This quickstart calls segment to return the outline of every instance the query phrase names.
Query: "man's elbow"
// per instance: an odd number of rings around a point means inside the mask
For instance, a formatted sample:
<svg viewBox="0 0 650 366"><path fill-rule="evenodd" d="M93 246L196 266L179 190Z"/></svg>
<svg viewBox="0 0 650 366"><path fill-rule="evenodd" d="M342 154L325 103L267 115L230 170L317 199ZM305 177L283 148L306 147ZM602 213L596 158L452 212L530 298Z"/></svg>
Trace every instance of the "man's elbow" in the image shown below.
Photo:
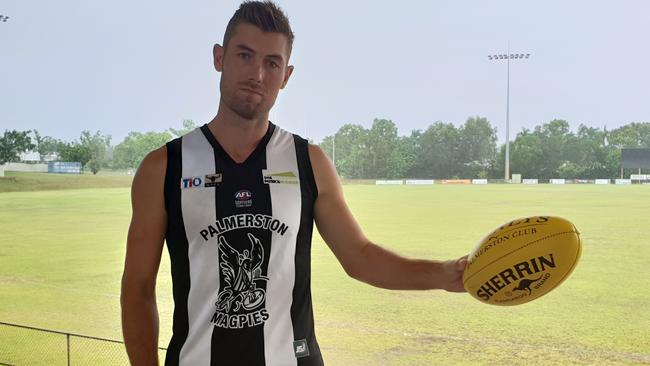
<svg viewBox="0 0 650 366"><path fill-rule="evenodd" d="M347 261L342 264L345 271L348 276L356 280L363 282L367 282L366 276L368 271L367 270L368 261L367 257L368 251L372 245L372 243L368 242L360 247L357 253L350 257L352 259Z"/></svg>
<svg viewBox="0 0 650 366"><path fill-rule="evenodd" d="M354 279L357 280L361 280L361 275L362 271L355 265L345 265L343 266L344 270L349 277Z"/></svg>
<svg viewBox="0 0 650 366"><path fill-rule="evenodd" d="M134 279L125 274L122 276L120 301L123 308L124 307L135 302L141 302L150 300L155 298L155 280L143 279Z"/></svg>

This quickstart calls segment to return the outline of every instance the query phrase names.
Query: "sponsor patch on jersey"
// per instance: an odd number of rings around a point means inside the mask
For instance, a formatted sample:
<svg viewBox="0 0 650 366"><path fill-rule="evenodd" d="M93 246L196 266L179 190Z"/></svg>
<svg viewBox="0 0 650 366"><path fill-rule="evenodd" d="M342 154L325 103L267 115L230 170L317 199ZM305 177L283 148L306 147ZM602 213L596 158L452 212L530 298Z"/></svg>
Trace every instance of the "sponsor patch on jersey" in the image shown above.
<svg viewBox="0 0 650 366"><path fill-rule="evenodd" d="M212 174L209 174L205 175L205 187L215 187L221 183L222 183L223 179L223 177L221 173L216 173Z"/></svg>
<svg viewBox="0 0 650 366"><path fill-rule="evenodd" d="M191 177L185 177L181 179L181 188L184 189L192 188L215 187L223 182L223 177L221 173L215 173L213 174L207 174L202 177L201 176Z"/></svg>
<svg viewBox="0 0 650 366"><path fill-rule="evenodd" d="M301 339L303 340L297 340L293 342L293 345L296 358L300 358L309 356L310 355L306 339Z"/></svg>
<svg viewBox="0 0 650 366"><path fill-rule="evenodd" d="M299 182L298 177L292 171L282 172L271 172L267 170L262 170L264 184L298 184Z"/></svg>
<svg viewBox="0 0 650 366"><path fill-rule="evenodd" d="M187 177L181 179L181 188L183 189L196 188L203 187L203 178L201 177Z"/></svg>
<svg viewBox="0 0 650 366"><path fill-rule="evenodd" d="M235 206L236 208L240 208L251 207L252 205L252 192L248 190L240 190L235 193Z"/></svg>

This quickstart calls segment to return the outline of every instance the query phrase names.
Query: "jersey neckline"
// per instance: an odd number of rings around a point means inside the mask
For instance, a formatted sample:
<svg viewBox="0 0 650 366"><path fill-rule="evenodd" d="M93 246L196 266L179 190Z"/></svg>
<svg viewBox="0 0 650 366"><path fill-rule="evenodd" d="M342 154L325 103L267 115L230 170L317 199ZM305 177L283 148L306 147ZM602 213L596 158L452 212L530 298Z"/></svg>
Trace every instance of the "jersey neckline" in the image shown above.
<svg viewBox="0 0 650 366"><path fill-rule="evenodd" d="M276 127L271 121L268 121L268 126L267 130L265 134L251 154L241 163L236 162L225 150L219 143L214 136L208 127L207 123L200 127L201 131L212 146L215 150L225 157L225 160L234 166L238 167L243 166L247 164L251 161L255 161L260 154L266 147Z"/></svg>

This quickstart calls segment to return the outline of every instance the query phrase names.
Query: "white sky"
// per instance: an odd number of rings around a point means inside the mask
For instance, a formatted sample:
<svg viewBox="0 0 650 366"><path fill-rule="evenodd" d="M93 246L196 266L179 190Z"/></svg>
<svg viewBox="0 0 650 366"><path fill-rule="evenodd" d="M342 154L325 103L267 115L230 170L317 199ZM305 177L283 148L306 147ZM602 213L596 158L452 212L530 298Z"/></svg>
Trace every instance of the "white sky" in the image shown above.
<svg viewBox="0 0 650 366"><path fill-rule="evenodd" d="M522 129L556 118L567 119L575 130L579 123L611 129L635 121L650 121L650 1L639 0L543 1L309 1L289 0L277 2L289 15L296 38L291 62L296 68L291 81L279 97L270 119L283 127L318 141L345 123L357 123L369 127L374 117L394 120L403 136L439 120L460 125L471 115L485 116L499 129L499 140L505 140L506 63L489 61L486 55L505 51L509 40L511 51L531 53L531 59L511 63L511 136ZM218 75L212 67L211 50L214 43L221 42L227 22L240 1L66 0L0 0L0 14L11 16L8 22L0 22L0 132L6 129L37 129L43 134L72 141L85 129L111 134L115 145L130 131L161 131L171 127L180 127L182 119L189 118L202 125L215 115L218 103Z"/></svg>

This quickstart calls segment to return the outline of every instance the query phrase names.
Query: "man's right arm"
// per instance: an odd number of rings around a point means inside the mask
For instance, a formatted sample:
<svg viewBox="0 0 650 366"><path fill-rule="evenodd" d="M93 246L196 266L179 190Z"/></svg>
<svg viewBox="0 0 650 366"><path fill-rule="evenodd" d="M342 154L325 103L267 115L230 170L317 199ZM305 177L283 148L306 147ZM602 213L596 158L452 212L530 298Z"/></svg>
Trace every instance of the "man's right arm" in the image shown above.
<svg viewBox="0 0 650 366"><path fill-rule="evenodd" d="M132 217L128 233L125 265L122 280L121 300L122 314L122 329L127 352L132 365L158 365L158 313L155 293L156 279L161 257L167 222L167 217L164 201L164 184L167 160L166 148L162 147L148 154L141 164L133 180L131 193L132 207Z"/></svg>

